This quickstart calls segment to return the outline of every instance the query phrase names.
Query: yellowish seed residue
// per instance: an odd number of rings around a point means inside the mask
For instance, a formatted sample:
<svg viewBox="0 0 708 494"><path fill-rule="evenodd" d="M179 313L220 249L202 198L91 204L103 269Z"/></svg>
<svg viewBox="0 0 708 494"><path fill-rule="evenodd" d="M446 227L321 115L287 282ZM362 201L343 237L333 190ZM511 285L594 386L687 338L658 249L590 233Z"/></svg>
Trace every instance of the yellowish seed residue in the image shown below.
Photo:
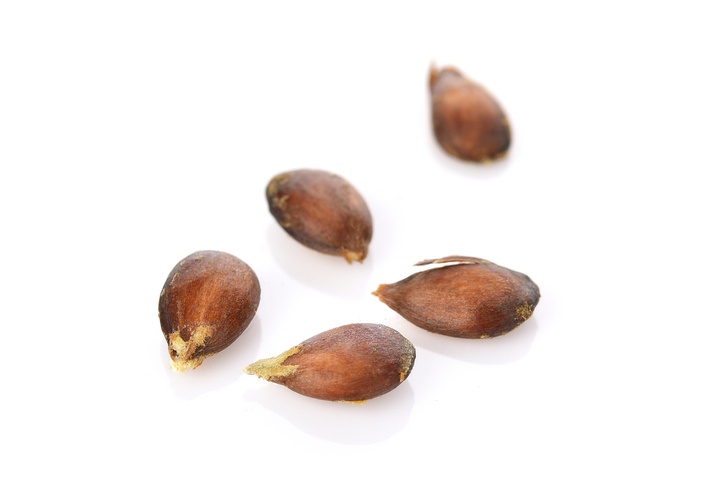
<svg viewBox="0 0 708 494"><path fill-rule="evenodd" d="M361 263L363 262L360 254L350 251L345 251L344 256L347 262L350 264L354 261L357 261Z"/></svg>
<svg viewBox="0 0 708 494"><path fill-rule="evenodd" d="M189 371L187 370L195 369L200 366L203 362L209 355L204 355L187 361L177 360L179 361L170 360L170 367L173 371L183 373Z"/></svg>
<svg viewBox="0 0 708 494"><path fill-rule="evenodd" d="M341 400L338 402L347 403L358 405L362 405L365 404L367 400L359 400L353 401L345 400Z"/></svg>
<svg viewBox="0 0 708 494"><path fill-rule="evenodd" d="M286 209L287 202L289 198L289 196L287 195L283 195L283 196L275 200L276 205L279 209L284 210Z"/></svg>
<svg viewBox="0 0 708 494"><path fill-rule="evenodd" d="M269 381L274 377L284 377L292 374L297 371L298 365L281 365L287 358L297 353L302 348L298 345L275 357L259 360L251 364L242 370L249 375L255 375Z"/></svg>
<svg viewBox="0 0 708 494"><path fill-rule="evenodd" d="M522 322L528 319L532 315L533 311L533 307L528 303L526 302L520 306L516 310L516 319L522 320Z"/></svg>
<svg viewBox="0 0 708 494"><path fill-rule="evenodd" d="M201 365L204 359L211 355L210 354L194 357L195 352L206 344L207 339L213 334L213 328L206 326L199 326L192 334L188 342L182 339L179 331L172 333L169 337L169 347L172 358L170 362L170 368L177 372L185 372L189 369L194 369Z"/></svg>
<svg viewBox="0 0 708 494"><path fill-rule="evenodd" d="M415 354L415 350L412 344L408 340L407 345L407 350L403 358L401 363L400 382L404 381L410 372L411 367L414 354Z"/></svg>
<svg viewBox="0 0 708 494"><path fill-rule="evenodd" d="M277 176L272 179L268 186L268 195L272 196L276 196L279 188L289 182L292 177L292 173L285 173Z"/></svg>
<svg viewBox="0 0 708 494"><path fill-rule="evenodd" d="M479 339L486 339L490 338L490 335L488 334L487 334L480 335Z"/></svg>

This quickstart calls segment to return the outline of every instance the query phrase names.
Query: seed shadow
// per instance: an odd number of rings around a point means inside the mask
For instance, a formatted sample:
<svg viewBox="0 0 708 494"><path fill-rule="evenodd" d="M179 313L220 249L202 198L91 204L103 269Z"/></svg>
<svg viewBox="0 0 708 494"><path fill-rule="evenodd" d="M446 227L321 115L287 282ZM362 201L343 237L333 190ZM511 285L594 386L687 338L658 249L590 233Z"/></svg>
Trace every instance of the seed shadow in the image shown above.
<svg viewBox="0 0 708 494"><path fill-rule="evenodd" d="M260 321L257 314L246 331L231 345L222 351L206 359L198 368L182 373L173 372L169 367L170 358L166 349L162 351L164 366L175 396L184 400L192 400L209 392L226 387L244 375L241 369L255 360L260 344L262 334Z"/></svg>
<svg viewBox="0 0 708 494"><path fill-rule="evenodd" d="M497 179L507 172L513 158L513 151L511 148L506 156L486 164L463 160L452 156L443 150L433 135L431 130L430 142L432 159L441 166L450 171L465 177L471 177L482 180L488 179L490 180Z"/></svg>
<svg viewBox="0 0 708 494"><path fill-rule="evenodd" d="M359 299L365 294L371 277L373 263L369 257L362 263L356 263L348 264L343 258L321 253L302 245L291 238L279 225L272 223L266 233L270 250L277 264L291 277L307 286L336 297L351 299Z"/></svg>
<svg viewBox="0 0 708 494"><path fill-rule="evenodd" d="M406 381L397 388L387 394L368 401L363 404L356 404L324 401L306 397L293 392L283 386L267 383L260 388L246 391L243 397L248 401L258 403L268 410L282 417L304 432L321 439L337 443L353 445L367 445L383 441L404 429L410 417L415 398L412 386Z"/></svg>
<svg viewBox="0 0 708 494"><path fill-rule="evenodd" d="M476 364L503 365L516 361L524 357L530 350L539 327L535 319L531 318L517 328L506 335L488 339L469 339L450 337L429 332L416 326L399 316L395 321L391 321L399 331L412 341L415 346L458 360Z"/></svg>

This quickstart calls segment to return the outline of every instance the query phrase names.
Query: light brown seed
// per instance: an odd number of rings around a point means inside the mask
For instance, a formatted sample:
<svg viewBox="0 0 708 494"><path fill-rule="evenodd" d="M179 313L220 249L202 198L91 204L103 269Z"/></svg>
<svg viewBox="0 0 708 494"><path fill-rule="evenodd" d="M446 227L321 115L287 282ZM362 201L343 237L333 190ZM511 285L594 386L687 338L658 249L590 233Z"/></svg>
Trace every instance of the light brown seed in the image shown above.
<svg viewBox="0 0 708 494"><path fill-rule="evenodd" d="M162 331L168 344L168 349L171 359L170 366L173 370L181 372L198 367L204 359L224 349L234 342L246 329L255 315L260 299L260 286L257 276L248 265L233 255L216 251L198 251L187 257L177 264L168 276L159 299L159 315Z"/></svg>
<svg viewBox="0 0 708 494"><path fill-rule="evenodd" d="M516 328L531 316L540 298L539 288L529 277L482 259L463 256L450 256L442 259L421 261L417 266L442 263L458 263L453 265L422 271L394 284L381 284L374 293L383 302L410 322L428 331L461 338L487 338L503 335Z"/></svg>
<svg viewBox="0 0 708 494"><path fill-rule="evenodd" d="M344 257L348 262L357 261L362 262L367 254L373 231L372 218L364 199L352 185L340 176L324 171L302 169L279 174L271 180L266 190L266 195L271 213L286 232L303 245L323 253Z"/></svg>
<svg viewBox="0 0 708 494"><path fill-rule="evenodd" d="M378 324L350 324L321 333L275 357L258 361L245 368L245 372L285 386L302 395L323 400L334 401L362 402L384 394L394 389L408 377L414 364L416 354L414 346L404 337L392 328Z"/></svg>
<svg viewBox="0 0 708 494"><path fill-rule="evenodd" d="M432 98L432 117L434 133L439 143L449 154L464 160L484 163L500 158L506 154L511 142L511 134L509 124L504 112L493 96L481 86L465 77L455 67L446 67L439 71L434 67L430 69L430 87Z"/></svg>

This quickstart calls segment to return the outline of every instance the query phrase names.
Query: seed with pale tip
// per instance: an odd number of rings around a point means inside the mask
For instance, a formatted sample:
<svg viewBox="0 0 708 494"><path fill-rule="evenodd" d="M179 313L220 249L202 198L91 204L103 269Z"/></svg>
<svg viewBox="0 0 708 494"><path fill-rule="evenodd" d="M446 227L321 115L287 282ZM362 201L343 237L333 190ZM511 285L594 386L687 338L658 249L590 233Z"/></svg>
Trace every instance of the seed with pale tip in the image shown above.
<svg viewBox="0 0 708 494"><path fill-rule="evenodd" d="M421 261L417 266L445 263L457 263L452 265L421 271L393 284L381 284L373 294L392 309L417 326L432 332L455 337L484 339L506 334L520 325L531 316L540 298L539 287L527 276L479 258L460 256L450 256L440 259Z"/></svg>
<svg viewBox="0 0 708 494"><path fill-rule="evenodd" d="M302 395L328 401L343 401L359 403L387 393L397 387L409 376L417 353L412 343L392 328L378 324L350 324L320 333L275 357L257 361L245 368L244 372L284 386Z"/></svg>
<svg viewBox="0 0 708 494"><path fill-rule="evenodd" d="M348 263L355 261L363 262L367 254L373 231L372 217L365 201L356 189L347 181L339 176L325 171L302 169L280 174L272 178L266 190L266 196L270 211L280 225L289 235L302 244L317 251L327 254L344 257Z"/></svg>
<svg viewBox="0 0 708 494"><path fill-rule="evenodd" d="M159 317L163 334L167 342L171 369L181 372L198 367L204 359L221 351L233 343L246 329L254 317L260 301L260 284L254 271L244 262L231 254L215 251L198 251L185 258L174 267L164 284L159 300Z"/></svg>

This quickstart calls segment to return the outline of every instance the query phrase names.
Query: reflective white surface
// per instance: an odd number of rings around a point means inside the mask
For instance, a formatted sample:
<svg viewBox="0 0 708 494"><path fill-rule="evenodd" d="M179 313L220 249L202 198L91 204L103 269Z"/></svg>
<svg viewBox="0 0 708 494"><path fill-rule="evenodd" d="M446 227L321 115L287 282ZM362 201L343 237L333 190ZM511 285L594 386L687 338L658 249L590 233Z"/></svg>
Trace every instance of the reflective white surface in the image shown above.
<svg viewBox="0 0 708 494"><path fill-rule="evenodd" d="M4 2L0 9L0 184L3 338L2 477L12 492L35 492L67 486L76 492L143 490L180 492L306 489L312 492L396 491L555 492L700 492L706 490L706 304L705 219L707 79L703 63L708 37L696 2L673 2L670 9L627 1L594 3L592 8L561 2L360 3L357 7L325 2L234 3L116 2ZM378 285L412 275L415 261L448 255L478 256L531 276L543 294L533 317L509 335L485 341L458 340L429 333L410 324L371 295ZM314 401L240 371L256 359L273 356L319 332L352 322L378 322L396 328L413 342L419 354L410 378L393 392L360 406ZM175 262L199 249L226 250L255 269L262 286L262 302L252 325L232 346L187 375L172 374L157 316L158 293ZM359 266L312 251L291 240L268 213L264 190L272 175L296 168L322 168L345 176L366 198L375 220L369 257ZM512 146L507 159L486 167L458 162L439 149L430 129L427 69L431 62L452 64L488 88L505 108L512 126Z"/></svg>

